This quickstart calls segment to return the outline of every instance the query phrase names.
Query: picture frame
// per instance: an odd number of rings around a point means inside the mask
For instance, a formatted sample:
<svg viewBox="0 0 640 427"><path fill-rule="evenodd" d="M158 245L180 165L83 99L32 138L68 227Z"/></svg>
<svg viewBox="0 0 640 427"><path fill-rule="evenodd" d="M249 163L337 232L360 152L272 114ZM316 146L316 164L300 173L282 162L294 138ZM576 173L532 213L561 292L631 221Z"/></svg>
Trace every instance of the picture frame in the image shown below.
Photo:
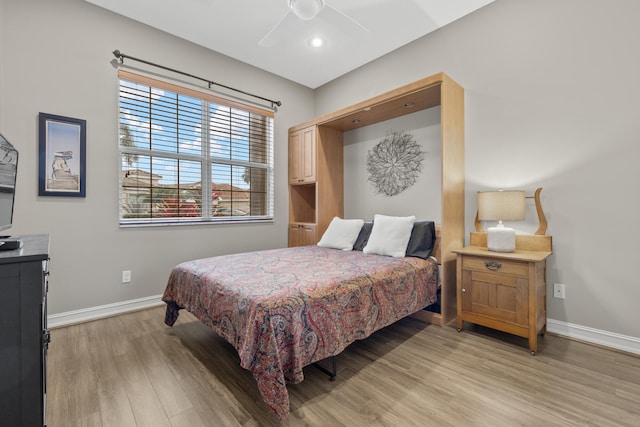
<svg viewBox="0 0 640 427"><path fill-rule="evenodd" d="M39 196L85 197L86 189L86 120L55 115L40 112L39 120Z"/></svg>

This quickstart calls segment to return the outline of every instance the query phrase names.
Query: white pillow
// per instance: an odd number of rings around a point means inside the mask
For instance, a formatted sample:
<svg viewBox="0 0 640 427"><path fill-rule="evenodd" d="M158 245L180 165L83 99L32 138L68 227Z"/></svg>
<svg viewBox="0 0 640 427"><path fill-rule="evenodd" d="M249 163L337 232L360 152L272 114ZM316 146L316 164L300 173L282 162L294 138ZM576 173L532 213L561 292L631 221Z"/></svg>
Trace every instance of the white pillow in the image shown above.
<svg viewBox="0 0 640 427"><path fill-rule="evenodd" d="M415 216L401 217L395 217L376 214L374 217L372 230L368 241L366 245L363 249L363 253L390 256L396 258L400 258L405 256L407 247L415 220Z"/></svg>
<svg viewBox="0 0 640 427"><path fill-rule="evenodd" d="M352 250L355 242L364 223L364 220L360 219L342 219L338 217L334 217L321 239L316 246L339 249L346 251Z"/></svg>

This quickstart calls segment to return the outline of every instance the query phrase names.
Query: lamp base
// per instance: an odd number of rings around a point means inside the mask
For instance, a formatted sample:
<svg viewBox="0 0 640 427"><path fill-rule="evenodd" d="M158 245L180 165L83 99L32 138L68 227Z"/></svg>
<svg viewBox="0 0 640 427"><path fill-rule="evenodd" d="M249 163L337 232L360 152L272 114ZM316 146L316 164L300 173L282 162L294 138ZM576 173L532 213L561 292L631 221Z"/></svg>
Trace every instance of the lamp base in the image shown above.
<svg viewBox="0 0 640 427"><path fill-rule="evenodd" d="M496 225L498 226L488 228L487 235L487 246L490 251L499 252L513 252L516 246L515 231L511 228L505 227L501 224Z"/></svg>

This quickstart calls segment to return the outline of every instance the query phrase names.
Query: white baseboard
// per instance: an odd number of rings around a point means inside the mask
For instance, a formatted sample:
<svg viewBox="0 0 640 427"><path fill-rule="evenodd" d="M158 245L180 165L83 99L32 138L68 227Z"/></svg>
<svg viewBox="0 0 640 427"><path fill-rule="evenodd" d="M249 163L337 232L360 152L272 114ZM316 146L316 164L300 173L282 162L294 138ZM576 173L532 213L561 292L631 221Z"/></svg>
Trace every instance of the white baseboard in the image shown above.
<svg viewBox="0 0 640 427"><path fill-rule="evenodd" d="M161 301L162 294L153 296L147 297L127 301L83 309L61 313L47 316L48 324L48 328L55 328L114 316L130 312L162 305L165 303Z"/></svg>
<svg viewBox="0 0 640 427"><path fill-rule="evenodd" d="M628 336L565 322L552 319L547 319L547 331L554 334L619 350L640 355L640 338Z"/></svg>
<svg viewBox="0 0 640 427"><path fill-rule="evenodd" d="M640 355L640 338L628 336L547 318L547 331L554 334L623 351ZM116 303L67 312L52 315L48 315L48 328L54 328L101 319L143 309L159 306L164 304L161 300L162 294L148 297Z"/></svg>

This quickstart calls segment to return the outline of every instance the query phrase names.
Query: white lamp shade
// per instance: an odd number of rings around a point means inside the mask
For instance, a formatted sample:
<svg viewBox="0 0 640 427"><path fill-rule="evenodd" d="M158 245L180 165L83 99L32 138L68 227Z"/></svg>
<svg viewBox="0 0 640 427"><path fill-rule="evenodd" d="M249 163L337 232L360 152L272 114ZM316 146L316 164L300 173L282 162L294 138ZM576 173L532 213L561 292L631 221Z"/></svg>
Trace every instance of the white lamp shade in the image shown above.
<svg viewBox="0 0 640 427"><path fill-rule="evenodd" d="M492 191L488 192L478 192L478 220L495 220L499 221L508 220L521 220L525 219L525 195L524 191Z"/></svg>
<svg viewBox="0 0 640 427"><path fill-rule="evenodd" d="M488 228L487 233L487 247L490 251L501 252L514 252L516 245L515 230L503 226L502 220L523 220L525 217L525 196L524 191L491 191L489 192L478 192L478 220L495 220L499 221L498 226Z"/></svg>

